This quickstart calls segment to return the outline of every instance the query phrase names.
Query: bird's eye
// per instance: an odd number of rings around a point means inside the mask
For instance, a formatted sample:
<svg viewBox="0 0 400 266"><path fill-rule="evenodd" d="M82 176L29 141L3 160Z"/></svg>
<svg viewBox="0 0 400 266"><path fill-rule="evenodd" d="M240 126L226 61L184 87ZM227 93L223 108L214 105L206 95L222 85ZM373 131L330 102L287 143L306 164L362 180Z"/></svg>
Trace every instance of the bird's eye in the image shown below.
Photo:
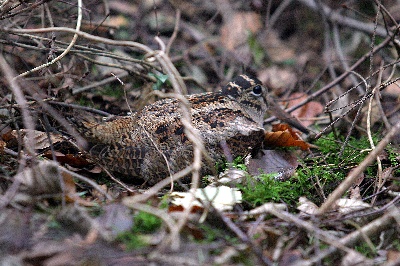
<svg viewBox="0 0 400 266"><path fill-rule="evenodd" d="M262 87L259 85L255 85L257 86L254 86L252 91L253 95L258 96L260 96L262 92Z"/></svg>

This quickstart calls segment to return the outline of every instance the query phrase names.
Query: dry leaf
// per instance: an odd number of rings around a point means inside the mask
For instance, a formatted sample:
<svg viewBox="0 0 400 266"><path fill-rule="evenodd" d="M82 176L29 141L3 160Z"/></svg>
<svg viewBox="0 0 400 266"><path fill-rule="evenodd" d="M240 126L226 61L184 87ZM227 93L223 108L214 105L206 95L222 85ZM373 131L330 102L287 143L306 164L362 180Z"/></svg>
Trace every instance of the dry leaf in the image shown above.
<svg viewBox="0 0 400 266"><path fill-rule="evenodd" d="M271 209L271 208L276 209L282 211L287 211L287 205L283 203L275 203L267 202L269 203L264 203L264 204L249 211L248 214L253 216L262 214L269 213Z"/></svg>
<svg viewBox="0 0 400 266"><path fill-rule="evenodd" d="M258 72L258 75L257 75L262 82L271 86L275 95L278 95L285 92L289 88L293 88L298 80L298 75L294 71L284 68L279 67L274 65Z"/></svg>
<svg viewBox="0 0 400 266"><path fill-rule="evenodd" d="M297 58L295 50L289 45L287 41L282 41L279 36L279 34L277 31L270 29L267 35L264 36L264 40L262 40L262 44L266 47L264 48L267 52L269 57L273 62L280 63L291 60Z"/></svg>
<svg viewBox="0 0 400 266"><path fill-rule="evenodd" d="M285 250L282 255L279 261L278 265L298 265L302 263L296 263L296 261L302 261L303 258L302 255L303 252L299 250Z"/></svg>
<svg viewBox="0 0 400 266"><path fill-rule="evenodd" d="M318 213L319 209L317 205L306 198L304 197L300 197L299 200L300 205L296 208L303 213L310 215L313 215Z"/></svg>
<svg viewBox="0 0 400 266"><path fill-rule="evenodd" d="M58 167L57 163L49 161L39 161L37 164L29 168L27 167L22 171L16 175L14 177L15 182L19 182L18 191L12 201L24 204L28 204L32 203L34 198L39 196L44 195L58 194L62 192L61 179L61 173Z"/></svg>
<svg viewBox="0 0 400 266"><path fill-rule="evenodd" d="M182 212L186 209L181 205L170 205L168 208L168 212ZM190 213L195 213L204 211L204 208L199 206L193 205L190 211Z"/></svg>
<svg viewBox="0 0 400 266"><path fill-rule="evenodd" d="M373 101L370 112L370 122L371 126L378 122L380 122L382 121L382 117L378 104L375 102L377 101ZM362 109L363 116L361 122L361 124L363 127L367 127L368 114L369 108L369 101Z"/></svg>
<svg viewBox="0 0 400 266"><path fill-rule="evenodd" d="M368 265L369 264L365 262L366 258L359 253L355 251L350 251L352 252L349 252L343 257L340 265L343 266L364 265Z"/></svg>
<svg viewBox="0 0 400 266"><path fill-rule="evenodd" d="M232 15L229 20L224 22L224 24L221 29L221 42L225 47L227 49L234 52L236 48L243 45L247 43L249 32L254 33L261 29L262 25L260 15L254 12L237 12Z"/></svg>
<svg viewBox="0 0 400 266"><path fill-rule="evenodd" d="M107 21L107 25L109 25L117 28L124 27L128 27L129 25L129 19L122 15L118 15L116 16L110 16Z"/></svg>
<svg viewBox="0 0 400 266"><path fill-rule="evenodd" d="M264 147L298 147L304 150L308 150L310 147L310 145L302 140L301 141L300 134L289 126L285 124L276 124L278 125L273 125L272 132L265 132Z"/></svg>
<svg viewBox="0 0 400 266"><path fill-rule="evenodd" d="M49 134L50 139L52 144L58 143L64 140L62 136L61 135L50 132L48 133L44 132L36 130L21 129L19 132L21 135L23 139L24 143L27 143L27 139L30 132L33 136L34 145L33 149L38 150L44 149L50 147L50 143L49 141L48 134ZM16 139L18 139L18 134L17 130L12 130L11 135Z"/></svg>
<svg viewBox="0 0 400 266"><path fill-rule="evenodd" d="M360 193L360 187L358 186L354 186L356 187L351 187L353 188L349 189L350 194L350 198L353 199L362 199L362 197Z"/></svg>
<svg viewBox="0 0 400 266"><path fill-rule="evenodd" d="M226 185L226 186L235 187L239 184L243 182L243 181L247 175L247 172L239 169L234 168L231 168L227 169L218 176L218 178L214 178L214 180L210 180L208 181L212 181L211 186Z"/></svg>
<svg viewBox="0 0 400 266"><path fill-rule="evenodd" d="M318 102L314 101L312 101L307 103L298 109L292 112L291 114L301 120L302 124L306 127L314 123L314 118L323 112L324 107ZM297 104L303 101L308 98L307 94L303 93L294 93L289 96L294 99L287 102L286 103L288 108Z"/></svg>
<svg viewBox="0 0 400 266"><path fill-rule="evenodd" d="M6 146L6 143L4 141L0 140L0 155L4 153L4 150Z"/></svg>
<svg viewBox="0 0 400 266"><path fill-rule="evenodd" d="M10 140L15 139L14 135L12 133L13 130L9 130L7 131L3 134L1 136L2 140L3 140L7 142L12 141Z"/></svg>
<svg viewBox="0 0 400 266"><path fill-rule="evenodd" d="M400 252L397 250L388 250L387 253L387 262L395 262L400 261Z"/></svg>
<svg viewBox="0 0 400 266"><path fill-rule="evenodd" d="M249 159L248 165L248 170L251 175L259 175L260 171L266 174L276 173L275 178L281 180L285 180L291 177L298 165L297 157L288 151L274 150L262 150L253 158Z"/></svg>
<svg viewBox="0 0 400 266"><path fill-rule="evenodd" d="M82 156L78 155L68 154L64 154L58 151L56 151L55 150L54 155L58 163L67 164L71 166L76 168L80 168L86 166L88 166L90 163L85 159ZM44 153L43 156L49 159L52 159L53 157L52 151L49 150Z"/></svg>
<svg viewBox="0 0 400 266"><path fill-rule="evenodd" d="M115 236L122 232L127 231L132 227L133 223L132 214L130 209L124 205L120 203L114 203L107 205L103 206L101 215L96 218L96 220L100 230L114 237Z"/></svg>
<svg viewBox="0 0 400 266"><path fill-rule="evenodd" d="M400 84L399 86L398 82L396 82L394 83L389 85L381 92L387 94L388 94L394 97L400 97Z"/></svg>
<svg viewBox="0 0 400 266"><path fill-rule="evenodd" d="M338 199L336 202L336 207L339 211L341 213L346 214L355 211L371 207L370 205L366 203L361 200L357 199L348 199L344 198L342 199Z"/></svg>
<svg viewBox="0 0 400 266"><path fill-rule="evenodd" d="M40 161L34 166L29 168L27 167L21 172L14 176L14 181L20 183L17 193L13 199L13 201L23 204L31 204L37 196L39 198L44 195L60 195L62 192L68 202L75 202L85 206L95 206L96 203L83 200L77 195L76 190L75 181L71 175L63 171L56 162L50 161Z"/></svg>

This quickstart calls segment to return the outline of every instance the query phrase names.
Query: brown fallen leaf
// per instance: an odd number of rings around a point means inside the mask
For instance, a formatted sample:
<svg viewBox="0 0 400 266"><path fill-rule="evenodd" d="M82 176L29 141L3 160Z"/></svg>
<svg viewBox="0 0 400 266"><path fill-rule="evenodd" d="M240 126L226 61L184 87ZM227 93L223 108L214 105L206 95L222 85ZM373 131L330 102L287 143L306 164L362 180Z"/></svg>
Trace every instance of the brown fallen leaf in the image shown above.
<svg viewBox="0 0 400 266"><path fill-rule="evenodd" d="M255 157L250 159L248 163L248 171L251 175L256 176L260 174L261 172L267 174L276 173L275 178L281 180L285 180L291 177L295 171L298 165L297 157L293 155L293 153L289 151L275 150L261 150Z"/></svg>
<svg viewBox="0 0 400 266"><path fill-rule="evenodd" d="M396 262L400 261L400 252L396 250L392 249L391 249L387 251L387 262Z"/></svg>
<svg viewBox="0 0 400 266"><path fill-rule="evenodd" d="M298 147L304 150L308 150L311 146L300 138L300 134L289 126L285 124L277 124L272 126L272 132L266 132L264 140L264 147Z"/></svg>
<svg viewBox="0 0 400 266"><path fill-rule="evenodd" d="M14 176L14 180L19 183L18 191L11 201L25 205L29 205L42 198L43 195L54 196L64 195L67 202L74 202L86 206L95 206L97 203L86 201L80 198L76 191L76 185L73 176L61 169L57 163L52 161L43 160L31 167L26 167L25 169Z"/></svg>
<svg viewBox="0 0 400 266"><path fill-rule="evenodd" d="M19 132L21 135L25 144L27 141L28 136L33 136L34 149L37 150L41 150L50 147L50 142L48 136L49 136L52 144L58 143L65 140L63 138L61 135L50 132L48 134L45 132L40 131L36 130L20 129ZM14 141L18 139L18 134L17 130L10 131L10 135L4 136L5 135L1 136L4 138L5 137L9 139L5 141Z"/></svg>
<svg viewBox="0 0 400 266"><path fill-rule="evenodd" d="M0 141L0 155L4 153L4 150L6 146L6 142L5 142L1 140Z"/></svg>
<svg viewBox="0 0 400 266"><path fill-rule="evenodd" d="M235 51L235 49L247 43L247 38L250 32L255 33L262 28L261 16L254 12L235 12L233 15L228 17L227 21L224 21L224 24L221 29L221 42L225 47L227 49L231 51Z"/></svg>
<svg viewBox="0 0 400 266"><path fill-rule="evenodd" d="M58 162L63 164L67 164L73 167L78 168L84 167L90 165L91 163L89 162L81 156L80 155L66 154L63 153L55 150L54 155L55 157ZM49 159L52 159L53 157L52 151L48 151L44 152L43 156Z"/></svg>
<svg viewBox="0 0 400 266"><path fill-rule="evenodd" d="M247 165L249 173L252 175L258 175L262 172L266 174L277 173L275 179L285 180L292 176L298 165L297 157L292 152L279 150L261 149L254 157L250 159ZM308 150L311 146L301 139L298 132L293 129L288 125L284 124L277 124L272 126L272 132L266 132L263 144L263 148L292 147L298 147L304 150Z"/></svg>
<svg viewBox="0 0 400 266"><path fill-rule="evenodd" d="M174 212L181 212L185 211L185 207L184 207L181 205L171 205L168 207L168 211L169 213ZM191 207L190 213L200 213L204 211L204 208L200 206L195 205Z"/></svg>
<svg viewBox="0 0 400 266"><path fill-rule="evenodd" d="M292 112L291 114L301 120L302 124L306 127L313 124L314 122L314 118L318 115L323 112L324 107L318 102L314 101L310 101L298 109ZM289 96L294 99L284 103L287 104L287 108L288 108L297 104L307 99L308 95L304 93L294 93Z"/></svg>

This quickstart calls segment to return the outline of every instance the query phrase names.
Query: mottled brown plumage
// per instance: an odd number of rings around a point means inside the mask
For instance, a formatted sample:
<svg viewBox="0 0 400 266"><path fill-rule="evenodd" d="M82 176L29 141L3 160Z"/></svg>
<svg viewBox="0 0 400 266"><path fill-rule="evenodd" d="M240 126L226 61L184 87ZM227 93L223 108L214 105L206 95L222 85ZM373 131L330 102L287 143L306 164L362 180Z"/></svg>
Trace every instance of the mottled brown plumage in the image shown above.
<svg viewBox="0 0 400 266"><path fill-rule="evenodd" d="M84 123L86 129L84 134L90 142L90 154L94 156L110 171L120 173L131 178L141 178L151 185L170 175L165 158L168 160L169 168L173 174L189 165L193 159L193 146L184 133L184 127L181 122L181 113L178 99L163 99L147 106L132 116L120 117L108 122L99 124L91 123ZM233 157L248 155L252 148L262 143L264 133L263 124L264 115L267 109L267 89L261 85L260 81L241 74L220 91L213 93L196 94L187 96L190 107L193 127L198 131L212 160L211 162L204 161L201 174L205 175L213 173L216 162L222 161L225 156L220 142L225 141Z"/></svg>

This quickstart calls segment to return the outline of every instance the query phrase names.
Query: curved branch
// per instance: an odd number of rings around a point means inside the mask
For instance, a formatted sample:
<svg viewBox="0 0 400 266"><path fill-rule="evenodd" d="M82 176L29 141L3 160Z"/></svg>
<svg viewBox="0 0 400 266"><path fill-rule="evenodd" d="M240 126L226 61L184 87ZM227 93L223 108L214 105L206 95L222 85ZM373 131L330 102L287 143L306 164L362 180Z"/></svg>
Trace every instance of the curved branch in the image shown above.
<svg viewBox="0 0 400 266"><path fill-rule="evenodd" d="M344 16L333 10L327 6L322 4L323 3L317 5L316 1L312 0L297 0L301 3L315 11L323 12L323 13L331 22L351 28L362 32L370 34L374 34L374 33L378 36L383 37L387 37L388 33L385 28L381 27L377 27L376 30L374 23L367 23L363 22ZM321 6L322 10L319 9L319 6Z"/></svg>

